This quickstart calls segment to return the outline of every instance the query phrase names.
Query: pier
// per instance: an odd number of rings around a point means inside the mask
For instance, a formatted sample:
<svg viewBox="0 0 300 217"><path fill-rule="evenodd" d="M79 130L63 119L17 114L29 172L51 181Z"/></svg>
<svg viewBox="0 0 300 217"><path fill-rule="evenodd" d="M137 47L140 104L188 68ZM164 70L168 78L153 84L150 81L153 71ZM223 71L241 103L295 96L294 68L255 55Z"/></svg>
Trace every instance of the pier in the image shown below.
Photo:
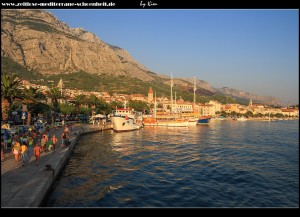
<svg viewBox="0 0 300 217"><path fill-rule="evenodd" d="M42 205L44 199L56 178L61 171L71 155L80 136L85 134L98 132L111 128L107 127L102 127L87 125L76 125L70 133L70 141L71 143L69 147L61 147L61 136L63 132L62 128L50 131L51 137L54 133L58 139L56 147L56 151L50 151L42 153L38 166L36 166L34 154L26 165L22 167L22 161L17 162L15 161L12 153L6 153L4 161L1 162L1 208L20 207L38 207Z"/></svg>

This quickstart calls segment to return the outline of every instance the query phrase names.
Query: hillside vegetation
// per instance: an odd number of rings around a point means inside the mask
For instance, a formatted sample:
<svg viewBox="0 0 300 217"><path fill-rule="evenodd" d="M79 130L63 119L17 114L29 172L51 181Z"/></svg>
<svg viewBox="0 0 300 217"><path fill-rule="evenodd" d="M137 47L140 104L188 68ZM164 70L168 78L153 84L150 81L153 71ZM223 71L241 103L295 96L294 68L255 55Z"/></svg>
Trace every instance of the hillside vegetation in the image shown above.
<svg viewBox="0 0 300 217"><path fill-rule="evenodd" d="M169 83L167 78L163 78L154 76L153 80L148 82L137 79L130 76L112 76L107 74L105 75L90 74L83 71L65 74L55 75L44 75L28 70L24 67L10 59L6 57L1 57L1 69L2 73L17 73L20 78L28 80L33 83L43 85L50 87L58 84L59 80L63 79L66 88L88 91L106 91L111 94L115 93L132 94L142 94L147 95L149 88L151 87L158 97L163 96L170 98L170 86L166 84ZM228 102L232 103L237 102L230 97L220 95L216 95L205 89L202 89L198 87L196 101L199 102L207 102L211 99L214 99L224 103ZM181 97L186 101L193 101L193 88L191 83L190 87L175 85L172 91L176 91L177 99Z"/></svg>

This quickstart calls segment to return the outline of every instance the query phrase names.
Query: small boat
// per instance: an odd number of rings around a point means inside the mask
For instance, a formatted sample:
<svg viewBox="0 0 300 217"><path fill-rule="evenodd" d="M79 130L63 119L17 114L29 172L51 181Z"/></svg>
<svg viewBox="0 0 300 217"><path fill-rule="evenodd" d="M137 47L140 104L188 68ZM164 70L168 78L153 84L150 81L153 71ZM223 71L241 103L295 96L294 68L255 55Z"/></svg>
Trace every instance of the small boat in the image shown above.
<svg viewBox="0 0 300 217"><path fill-rule="evenodd" d="M198 119L197 124L209 124L210 120L211 120L211 116L203 116Z"/></svg>
<svg viewBox="0 0 300 217"><path fill-rule="evenodd" d="M129 108L119 108L115 110L110 118L113 126L113 130L116 132L121 132L137 130L141 128L142 126L138 124L137 123L135 116L133 113L133 110Z"/></svg>
<svg viewBox="0 0 300 217"><path fill-rule="evenodd" d="M220 121L225 120L225 117L223 116L219 116L214 119Z"/></svg>
<svg viewBox="0 0 300 217"><path fill-rule="evenodd" d="M240 117L235 120L240 121L247 121L248 119L243 116Z"/></svg>
<svg viewBox="0 0 300 217"><path fill-rule="evenodd" d="M188 124L189 126L196 125L199 119L200 118L191 117L189 118L188 119Z"/></svg>

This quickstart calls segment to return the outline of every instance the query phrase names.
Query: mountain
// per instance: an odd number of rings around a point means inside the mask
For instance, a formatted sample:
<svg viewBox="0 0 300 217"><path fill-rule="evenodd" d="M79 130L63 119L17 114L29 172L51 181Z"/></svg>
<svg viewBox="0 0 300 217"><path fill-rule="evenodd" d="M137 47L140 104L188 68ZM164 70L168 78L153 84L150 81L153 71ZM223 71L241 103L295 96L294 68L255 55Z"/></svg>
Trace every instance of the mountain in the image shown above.
<svg viewBox="0 0 300 217"><path fill-rule="evenodd" d="M63 77L68 88L82 88L88 90L93 90L101 84L103 88L112 92L135 93L141 93L146 94L150 85L156 90L158 94L169 94L170 77L154 73L132 58L127 51L119 47L112 45L106 43L92 33L80 28L71 28L65 23L60 21L52 14L44 10L1 10L1 69L5 72L9 72L13 71L17 72L26 79L37 79L44 80L47 85L51 85ZM230 88L224 88L216 89L203 80L197 80L197 95L205 96L205 101L217 94L222 94L226 96L231 96L240 101L244 98L244 102L249 101L250 97L255 102L261 102L267 104L274 102L279 102L273 97L265 97ZM186 100L193 100L193 78L174 78L174 91L177 91L178 96L182 96ZM52 83L47 83L47 80L52 80Z"/></svg>
<svg viewBox="0 0 300 217"><path fill-rule="evenodd" d="M53 74L70 73L83 71L94 74L108 74L118 76L122 75L136 77L139 79L149 81L153 79L148 69L137 62L124 49L110 45L104 42L92 33L80 28L70 28L66 23L59 21L52 13L42 10L1 10L1 56L10 58L21 65L31 70L36 71L42 74Z"/></svg>
<svg viewBox="0 0 300 217"><path fill-rule="evenodd" d="M276 105L280 105L280 101L274 97L268 96L263 96L246 92L241 90L231 88L227 87L224 87L217 89L217 91L222 94L226 95L239 99L251 99L255 102L263 103L264 104L269 105L267 104Z"/></svg>

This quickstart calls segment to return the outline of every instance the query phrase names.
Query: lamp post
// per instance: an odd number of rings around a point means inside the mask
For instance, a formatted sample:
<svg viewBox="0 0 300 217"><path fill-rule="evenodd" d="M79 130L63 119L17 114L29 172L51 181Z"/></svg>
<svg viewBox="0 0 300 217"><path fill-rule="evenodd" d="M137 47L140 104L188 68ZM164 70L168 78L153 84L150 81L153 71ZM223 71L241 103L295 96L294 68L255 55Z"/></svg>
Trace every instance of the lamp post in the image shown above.
<svg viewBox="0 0 300 217"><path fill-rule="evenodd" d="M92 112L92 119L93 127L95 123L94 116L95 111L93 109Z"/></svg>

